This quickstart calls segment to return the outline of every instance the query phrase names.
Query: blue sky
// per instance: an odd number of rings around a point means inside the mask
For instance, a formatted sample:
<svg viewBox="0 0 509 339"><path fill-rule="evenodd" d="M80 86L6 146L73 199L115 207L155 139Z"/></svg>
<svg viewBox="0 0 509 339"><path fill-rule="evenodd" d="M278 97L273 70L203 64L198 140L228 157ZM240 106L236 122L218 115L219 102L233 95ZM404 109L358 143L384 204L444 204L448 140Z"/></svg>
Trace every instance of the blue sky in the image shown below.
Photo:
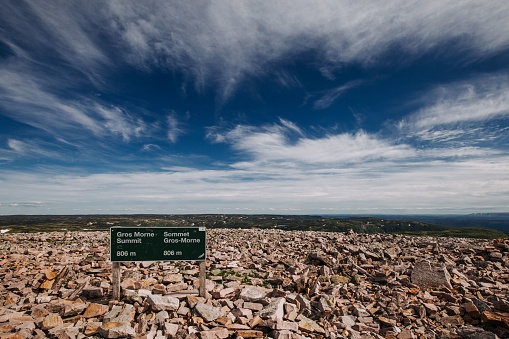
<svg viewBox="0 0 509 339"><path fill-rule="evenodd" d="M193 1L33 1L3 0L0 15L0 214L185 213L371 214L504 212L509 210L509 4L508 0L494 1Z"/></svg>

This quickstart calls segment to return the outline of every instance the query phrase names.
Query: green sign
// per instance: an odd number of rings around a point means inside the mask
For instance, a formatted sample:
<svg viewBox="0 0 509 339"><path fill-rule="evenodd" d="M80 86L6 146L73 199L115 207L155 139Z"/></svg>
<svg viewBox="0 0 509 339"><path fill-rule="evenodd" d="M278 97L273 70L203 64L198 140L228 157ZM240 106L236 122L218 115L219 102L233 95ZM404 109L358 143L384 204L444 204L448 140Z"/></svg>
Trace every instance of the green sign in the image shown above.
<svg viewBox="0 0 509 339"><path fill-rule="evenodd" d="M200 227L177 228L171 227L164 228L136 227L114 227L110 229L110 257L112 262L141 261L148 261L205 260L206 256L206 227Z"/></svg>

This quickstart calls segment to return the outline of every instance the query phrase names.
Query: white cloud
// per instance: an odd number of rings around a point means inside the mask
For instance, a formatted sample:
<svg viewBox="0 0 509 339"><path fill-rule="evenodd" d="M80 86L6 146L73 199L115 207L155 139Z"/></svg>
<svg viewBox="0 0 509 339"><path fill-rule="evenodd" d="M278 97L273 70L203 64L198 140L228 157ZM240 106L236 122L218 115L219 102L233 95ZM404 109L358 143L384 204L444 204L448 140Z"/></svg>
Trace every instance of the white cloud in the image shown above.
<svg viewBox="0 0 509 339"><path fill-rule="evenodd" d="M125 107L107 105L98 98L74 94L81 81L92 82L98 87L105 86L109 69L129 65L147 72L162 68L184 73L184 83L194 83L197 89L214 88L222 101L228 99L246 77L272 74L282 60L288 60L300 53L312 51L321 61L316 67L326 79L340 80L342 63L370 67L379 63L398 63L420 57L424 53L447 53L463 62L490 55L507 48L509 41L509 2L503 0L486 2L476 0L454 1L323 1L316 3L302 0L267 2L235 1L188 2L128 1L46 2L30 3L6 2L0 13L2 42L11 49L13 56L7 55L0 66L0 103L9 118L45 131L66 144L76 136L86 139L89 135L101 138L116 137L125 142L147 133L148 125ZM400 122L400 142L363 131L314 136L288 120L260 127L241 125L226 131L214 126L207 132L210 140L229 144L236 153L236 161L216 170L203 170L166 163L169 172L140 172L126 167L122 173L79 175L64 175L54 167L52 172L0 171L0 214L11 214L22 211L20 202L40 201L37 213L44 207L48 213L71 213L77 205L81 212L95 213L108 204L113 210L134 212L144 210L199 212L221 210L280 211L336 211L409 209L430 211L438 206L448 211L472 208L507 209L509 159L506 152L465 144L451 145L476 129L463 125L508 117L508 77L487 75L437 88L423 95L426 108ZM52 157L47 146L36 141L12 138L0 153L0 160L9 161L17 154ZM324 109L357 83L348 83L324 94L314 105ZM175 143L185 130L175 114L170 114L166 122L168 139ZM273 78L283 87L301 86L301 82L290 71L278 69ZM410 134L430 143L426 149L415 149L407 142ZM385 59L386 52L397 50L401 58L394 61ZM43 55L54 59L55 63L42 65L40 60ZM142 147L146 151L159 149L149 142ZM500 138L499 133L487 137Z"/></svg>
<svg viewBox="0 0 509 339"><path fill-rule="evenodd" d="M4 109L4 114L14 120L45 131L58 138L74 136L78 134L90 133L99 137L105 137L119 134L126 142L132 137L137 137L146 129L146 125L140 118L136 118L126 110L115 106L107 106L93 97L77 96L69 98L61 98L56 92L58 91L53 84L54 80L27 73L23 68L18 69L14 67L10 69L5 66L0 72L0 104Z"/></svg>
<svg viewBox="0 0 509 339"><path fill-rule="evenodd" d="M3 4L1 19L4 24L4 31L1 38L15 53L15 57L26 64L35 67L44 67L49 72L45 75L50 76L59 70L59 68L69 66L73 68L75 76L84 76L97 84L101 84L101 77L98 73L98 69L105 66L112 67L112 63L109 59L99 37L102 33L102 23L94 22L98 8L90 3L86 5L61 1L54 2L12 2ZM50 56L53 60L52 65L41 65L41 56ZM76 78L72 79L69 81L76 81Z"/></svg>
<svg viewBox="0 0 509 339"><path fill-rule="evenodd" d="M318 138L306 136L303 131L294 124L282 119L279 124L268 125L260 127L244 126L240 125L231 130L224 133L214 133L210 136L217 142L221 141L230 143L234 149L250 156L255 162L302 165L314 167L319 166L343 166L353 163L378 160L395 160L413 156L416 152L410 147L403 144L398 145L361 131L354 134L349 133L330 135ZM240 164L244 167L248 163L244 162Z"/></svg>
<svg viewBox="0 0 509 339"><path fill-rule="evenodd" d="M323 109L327 108L333 104L335 100L336 100L342 95L346 92L364 83L364 81L357 80L359 81L351 81L344 85L338 87L327 91L321 98L315 101L314 106L315 109Z"/></svg>
<svg viewBox="0 0 509 339"><path fill-rule="evenodd" d="M37 172L0 170L0 214L29 213L145 213L287 213L377 213L399 213L420 211L424 213L462 213L466 211L503 211L508 207L509 181L509 158L505 152L478 147L445 147L441 141L425 149L414 149L407 145L393 143L362 131L355 134L337 134L314 138L292 122L281 119L279 123L262 127L239 126L220 135L218 128L212 129L210 138L229 143L240 154L244 154L244 160L211 170L195 168L191 166L169 165L160 172L142 172L125 167L121 173L71 175L62 173L60 169L47 167ZM26 150L31 146L13 141L12 146L20 151ZM41 201L37 206L19 205L27 201Z"/></svg>
<svg viewBox="0 0 509 339"><path fill-rule="evenodd" d="M111 3L111 14L124 41L130 48L131 60L148 68L155 64L183 68L191 74L200 88L207 82L218 83L226 99L244 77L270 70L272 65L282 58L313 49L327 62L334 64L341 62L369 65L378 61L388 50L397 46L411 58L438 47L449 47L451 43L455 43L455 50L462 56L474 58L506 48L509 40L509 4L505 1L482 3L472 0L459 3L452 1L428 1L422 2L388 1L377 3L370 1L323 1L318 4L301 1L254 2L246 1L201 3L190 5L183 3L156 3L128 6L125 2Z"/></svg>
<svg viewBox="0 0 509 339"><path fill-rule="evenodd" d="M175 112L171 112L167 117L168 129L167 135L168 139L171 143L176 143L178 139L181 135L185 133L185 131L182 126L182 123L179 121L177 116Z"/></svg>
<svg viewBox="0 0 509 339"><path fill-rule="evenodd" d="M279 70L270 75L271 76L280 86L286 88L299 87L303 87L303 85L299 79L296 76L289 72L284 70Z"/></svg>
<svg viewBox="0 0 509 339"><path fill-rule="evenodd" d="M114 54L116 59L145 70L163 67L169 69L182 71L200 88L217 85L222 100L228 98L246 76L269 74L281 59L313 50L322 61L317 67L330 80L338 77L334 73L340 63L353 63L368 67L380 62L386 52L399 46L402 56L398 63L437 49L437 54L447 50L466 61L486 56L506 48L509 42L509 3L504 0L481 2L477 0L453 1L434 0L415 2L397 0L378 2L363 0L354 2L329 0L314 4L304 0L275 2L223 1L191 3L176 1L146 1L142 3L135 1L39 2L27 4L5 3L1 18L11 33L3 39L27 62L37 64L37 53L52 53L57 57L63 59L78 72L85 72L90 80L100 83L105 66L116 67L111 58ZM275 76L282 86L298 86L300 81L287 72L276 72Z"/></svg>
<svg viewBox="0 0 509 339"><path fill-rule="evenodd" d="M54 146L52 151L47 143L40 140L25 140L9 139L7 143L8 147L9 147L8 151L12 152L13 156L27 156L49 158L56 159L60 159L63 157Z"/></svg>
<svg viewBox="0 0 509 339"><path fill-rule="evenodd" d="M424 131L440 126L476 122L484 122L492 119L509 117L509 77L506 75L484 75L472 79L438 87L425 94L423 101L429 104L418 112L400 121L398 126L401 130L420 131Z"/></svg>
<svg viewBox="0 0 509 339"><path fill-rule="evenodd" d="M490 157L497 157L504 156L505 152L487 148L468 146L464 147L451 147L433 148L421 150L418 151L417 154L422 159L435 159L437 158L446 159L450 161L451 159L464 158L490 159Z"/></svg>
<svg viewBox="0 0 509 339"><path fill-rule="evenodd" d="M257 168L239 169L203 170L188 168L174 168L169 172L144 172L99 174L78 176L55 173L31 173L0 171L0 214L27 213L97 213L107 206L109 211L119 213L140 213L149 209L156 213L189 213L249 211L253 213L287 213L291 209L300 213L322 213L326 209L334 213L353 213L412 211L460 213L464 211L507 210L509 189L509 159L506 155L470 159L401 162L384 161L356 164L343 168L316 169L296 168L290 169L275 163ZM36 212L27 206L16 208L8 205L21 201L41 201Z"/></svg>
<svg viewBox="0 0 509 339"><path fill-rule="evenodd" d="M93 105L94 109L93 113L97 113L99 122L104 126L107 131L114 134L120 134L124 141L129 141L133 137L139 137L147 128L145 123L141 118L137 118L118 107L114 106L106 107L96 102Z"/></svg>
<svg viewBox="0 0 509 339"><path fill-rule="evenodd" d="M143 146L142 151L154 151L161 150L161 147L155 144L146 144L144 145Z"/></svg>

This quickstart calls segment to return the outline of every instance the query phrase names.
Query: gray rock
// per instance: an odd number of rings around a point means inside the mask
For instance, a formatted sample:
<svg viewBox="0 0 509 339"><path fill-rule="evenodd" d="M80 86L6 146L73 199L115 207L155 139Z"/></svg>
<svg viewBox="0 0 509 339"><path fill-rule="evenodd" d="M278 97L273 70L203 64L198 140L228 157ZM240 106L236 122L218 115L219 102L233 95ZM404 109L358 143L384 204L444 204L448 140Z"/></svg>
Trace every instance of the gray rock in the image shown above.
<svg viewBox="0 0 509 339"><path fill-rule="evenodd" d="M273 331L273 338L276 339L293 339L292 332L288 330L275 330L277 331Z"/></svg>
<svg viewBox="0 0 509 339"><path fill-rule="evenodd" d="M342 315L344 316L340 316L340 320L343 325L351 327L354 326L356 322L356 318L354 316L350 315Z"/></svg>
<svg viewBox="0 0 509 339"><path fill-rule="evenodd" d="M158 312L167 310L174 311L178 310L180 304L179 299L169 296L149 295L146 300L146 301L153 311Z"/></svg>
<svg viewBox="0 0 509 339"><path fill-rule="evenodd" d="M239 297L244 300L252 302L261 300L265 298L271 291L267 289L261 287L253 286L245 286L241 291Z"/></svg>
<svg viewBox="0 0 509 339"><path fill-rule="evenodd" d="M463 339L498 339L499 337L495 334L491 332L484 330L484 329L468 325L469 326L464 326L459 328L457 332Z"/></svg>
<svg viewBox="0 0 509 339"><path fill-rule="evenodd" d="M180 325L166 322L164 325L164 330L165 334L171 338L176 336L177 333L180 327Z"/></svg>
<svg viewBox="0 0 509 339"><path fill-rule="evenodd" d="M263 319L268 319L278 322L276 321L281 321L283 320L285 299L283 298L277 298L273 300L266 306L260 311L259 316Z"/></svg>
<svg viewBox="0 0 509 339"><path fill-rule="evenodd" d="M416 263L412 271L411 275L411 279L412 283L424 289L438 289L444 287L452 289L451 281L451 276L445 267L438 267L432 268L429 261L422 261Z"/></svg>
<svg viewBox="0 0 509 339"><path fill-rule="evenodd" d="M313 320L306 317L302 315L297 316L297 320L299 320L298 325L298 327L301 331L313 333L317 333L324 334L325 332L324 328L319 325Z"/></svg>
<svg viewBox="0 0 509 339"><path fill-rule="evenodd" d="M163 325L168 318L169 320L169 315L167 311L161 311L157 313L155 317L155 322L159 325Z"/></svg>
<svg viewBox="0 0 509 339"><path fill-rule="evenodd" d="M211 322L215 320L221 315L221 311L220 308L208 305L202 302L199 302L194 308L203 319L207 322Z"/></svg>

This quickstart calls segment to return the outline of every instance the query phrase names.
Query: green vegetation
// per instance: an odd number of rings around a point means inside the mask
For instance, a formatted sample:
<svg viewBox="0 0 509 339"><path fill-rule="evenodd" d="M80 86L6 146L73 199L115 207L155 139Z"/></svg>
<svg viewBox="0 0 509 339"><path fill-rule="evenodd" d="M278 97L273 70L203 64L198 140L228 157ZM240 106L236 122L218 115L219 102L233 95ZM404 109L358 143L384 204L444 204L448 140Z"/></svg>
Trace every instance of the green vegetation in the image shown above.
<svg viewBox="0 0 509 339"><path fill-rule="evenodd" d="M351 230L357 233L392 233L422 236L464 237L473 238L485 238L492 239L509 237L506 233L494 229L478 227L453 227L441 226L423 222L403 220L387 220L370 217L360 217L340 218L312 216L253 215L224 215L198 214L196 215L96 215L74 216L0 216L0 229L10 229L10 232L37 232L60 231L87 231L106 230L113 226L138 227L176 227L205 226L209 228L250 228L292 230L338 232L345 232Z"/></svg>
<svg viewBox="0 0 509 339"><path fill-rule="evenodd" d="M491 239L506 238L509 236L502 231L477 227L466 227L462 228L454 227L449 227L445 230L441 231L426 231L404 232L400 233L406 235L429 236L456 237L470 238L487 239Z"/></svg>

